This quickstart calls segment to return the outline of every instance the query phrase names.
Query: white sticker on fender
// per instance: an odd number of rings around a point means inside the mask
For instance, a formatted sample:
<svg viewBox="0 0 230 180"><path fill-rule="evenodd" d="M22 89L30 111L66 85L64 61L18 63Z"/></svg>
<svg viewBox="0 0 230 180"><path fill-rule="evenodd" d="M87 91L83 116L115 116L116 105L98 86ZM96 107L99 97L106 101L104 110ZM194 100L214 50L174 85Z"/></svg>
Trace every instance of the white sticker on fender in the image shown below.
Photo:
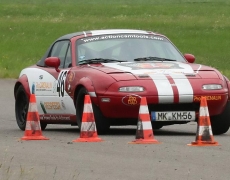
<svg viewBox="0 0 230 180"><path fill-rule="evenodd" d="M21 72L20 76L25 75L27 76L30 90L31 94L33 88L36 96L37 105L39 114L71 114L75 115L76 114L74 105L73 100L66 92L64 88L66 76L68 72L68 70L61 71L59 74L58 79L56 79L49 73L44 70L36 68L26 68Z"/></svg>

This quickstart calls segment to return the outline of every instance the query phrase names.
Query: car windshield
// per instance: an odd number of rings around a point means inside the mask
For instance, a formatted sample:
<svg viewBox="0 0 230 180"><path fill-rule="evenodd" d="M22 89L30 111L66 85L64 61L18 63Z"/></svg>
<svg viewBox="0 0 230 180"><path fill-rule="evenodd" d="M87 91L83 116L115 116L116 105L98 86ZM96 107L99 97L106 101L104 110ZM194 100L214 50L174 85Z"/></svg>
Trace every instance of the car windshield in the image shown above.
<svg viewBox="0 0 230 180"><path fill-rule="evenodd" d="M131 62L136 61L177 61L186 62L182 55L172 43L164 37L151 34L114 34L112 35L105 35L89 37L79 39L76 43L77 50L76 53L77 60L77 64L91 63L95 63L97 61L101 63L112 62L122 62L127 61Z"/></svg>

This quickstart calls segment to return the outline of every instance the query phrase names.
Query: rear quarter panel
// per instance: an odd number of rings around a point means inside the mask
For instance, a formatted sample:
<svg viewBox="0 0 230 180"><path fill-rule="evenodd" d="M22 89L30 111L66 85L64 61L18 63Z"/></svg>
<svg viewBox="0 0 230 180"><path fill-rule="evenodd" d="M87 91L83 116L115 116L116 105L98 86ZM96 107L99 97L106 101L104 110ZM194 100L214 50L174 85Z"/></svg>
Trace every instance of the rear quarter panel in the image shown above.
<svg viewBox="0 0 230 180"><path fill-rule="evenodd" d="M16 99L16 94L18 89L20 85L22 85L28 97L30 96L30 90L27 76L25 75L23 75L20 77L19 78L16 82L14 88L14 96Z"/></svg>

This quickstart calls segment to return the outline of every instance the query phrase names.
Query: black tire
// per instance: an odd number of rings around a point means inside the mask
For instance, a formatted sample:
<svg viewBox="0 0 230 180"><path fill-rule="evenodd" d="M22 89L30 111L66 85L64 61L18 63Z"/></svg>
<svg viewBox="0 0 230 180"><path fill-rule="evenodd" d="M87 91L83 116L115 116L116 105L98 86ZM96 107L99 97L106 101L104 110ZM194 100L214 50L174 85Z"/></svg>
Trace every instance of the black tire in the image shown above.
<svg viewBox="0 0 230 180"><path fill-rule="evenodd" d="M16 95L15 108L16 121L17 123L19 128L24 131L26 127L26 123L27 115L29 104L29 100L22 85L17 89ZM40 123L41 125L41 129L44 131L47 125L46 123Z"/></svg>
<svg viewBox="0 0 230 180"><path fill-rule="evenodd" d="M151 122L152 126L153 131L154 130L158 130L162 128L164 126L162 125L158 123L158 124L154 122Z"/></svg>
<svg viewBox="0 0 230 180"><path fill-rule="evenodd" d="M45 130L47 126L47 123L44 123L40 122L41 130Z"/></svg>
<svg viewBox="0 0 230 180"><path fill-rule="evenodd" d="M225 109L222 114L215 116L211 116L210 118L212 127L212 131L214 135L218 135L226 133L229 129L230 123L230 103L228 102L225 108Z"/></svg>
<svg viewBox="0 0 230 180"><path fill-rule="evenodd" d="M95 118L97 130L98 134L105 134L109 132L110 127L110 123L109 119L105 118L98 106L96 106L93 102L92 104L93 110Z"/></svg>
<svg viewBox="0 0 230 180"><path fill-rule="evenodd" d="M19 86L19 87L16 93L15 110L16 120L19 128L24 131L26 126L26 120L29 103L29 100L27 96L23 87L24 86Z"/></svg>
<svg viewBox="0 0 230 180"><path fill-rule="evenodd" d="M98 134L104 134L108 132L110 128L110 124L108 119L105 118L98 107L92 103L93 111L95 119L96 125L97 130ZM84 101L85 95L89 94L85 88L81 88L78 93L75 103L76 107L76 114L77 122L79 129L81 129L82 117L84 105Z"/></svg>

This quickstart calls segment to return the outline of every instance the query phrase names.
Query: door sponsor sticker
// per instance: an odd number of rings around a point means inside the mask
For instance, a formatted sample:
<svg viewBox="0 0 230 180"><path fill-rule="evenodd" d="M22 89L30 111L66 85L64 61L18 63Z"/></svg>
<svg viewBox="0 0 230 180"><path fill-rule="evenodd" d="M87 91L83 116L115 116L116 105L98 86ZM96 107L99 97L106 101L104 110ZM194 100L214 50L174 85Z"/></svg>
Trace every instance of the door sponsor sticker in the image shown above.
<svg viewBox="0 0 230 180"><path fill-rule="evenodd" d="M46 112L52 110L56 111L54 110L58 111L62 110L66 110L66 107L64 102L63 100L60 102L46 102L40 101L40 105L44 114L49 114Z"/></svg>
<svg viewBox="0 0 230 180"><path fill-rule="evenodd" d="M38 91L52 91L53 85L53 83L51 82L36 82L35 86L35 90ZM33 85L34 87L34 82Z"/></svg>

